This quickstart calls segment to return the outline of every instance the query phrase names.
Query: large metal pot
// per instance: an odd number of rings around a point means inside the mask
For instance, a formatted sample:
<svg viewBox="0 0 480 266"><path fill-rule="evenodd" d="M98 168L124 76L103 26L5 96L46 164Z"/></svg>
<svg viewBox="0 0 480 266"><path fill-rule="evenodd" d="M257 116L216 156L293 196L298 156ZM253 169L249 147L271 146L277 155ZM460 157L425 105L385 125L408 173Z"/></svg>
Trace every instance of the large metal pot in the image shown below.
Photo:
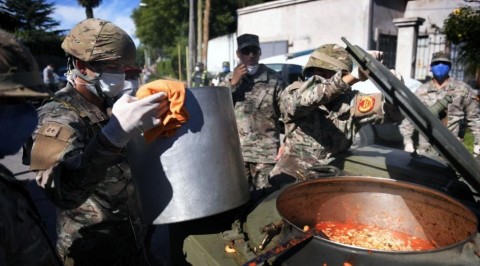
<svg viewBox="0 0 480 266"><path fill-rule="evenodd" d="M464 247L476 236L478 222L476 217L471 211L455 200L437 191L424 187L408 183L380 178L360 177L336 177L312 180L296 184L283 190L279 195L276 202L276 206L279 213L285 220L299 230L306 225L312 227L323 221L341 222L371 225L402 232L421 238L435 241L438 246L436 250L400 252L372 250L338 243L317 237L300 252L308 256L296 255L289 259L287 265L310 265L305 263L313 261L330 265L347 262L357 265L397 265L401 264L416 265L474 265L479 262L478 256L462 256L468 249Z"/></svg>
<svg viewBox="0 0 480 266"><path fill-rule="evenodd" d="M151 143L146 143L142 136L135 137L127 146L128 156L131 166L140 206L142 217L147 223L162 224L186 221L217 214L237 207L249 200L249 191L247 181L243 167L243 161L233 108L231 93L229 89L224 87L200 87L186 90L186 98L185 105L190 115L190 119L179 129L173 137L161 137Z"/></svg>

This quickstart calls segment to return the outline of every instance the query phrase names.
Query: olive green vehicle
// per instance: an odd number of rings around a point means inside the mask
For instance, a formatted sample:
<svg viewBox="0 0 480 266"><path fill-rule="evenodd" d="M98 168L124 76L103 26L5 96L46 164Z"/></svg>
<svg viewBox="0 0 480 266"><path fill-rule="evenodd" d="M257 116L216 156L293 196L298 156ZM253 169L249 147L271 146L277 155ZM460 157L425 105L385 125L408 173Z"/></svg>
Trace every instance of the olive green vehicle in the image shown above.
<svg viewBox="0 0 480 266"><path fill-rule="evenodd" d="M340 168L328 167L317 167L305 173L298 173L306 181L286 186L276 191L260 191L253 195L248 203L227 212L201 219L170 225L172 265L233 265L443 265L480 265L480 238L477 232L480 207L478 200L480 185L480 165L457 139L445 128L434 114L426 107L386 68L360 48L349 43L346 39L341 38L347 45L347 50L362 67L370 71L369 77L385 94L388 100L397 104L404 115L414 123L419 131L429 138L441 156L436 159L377 145L372 145L352 149ZM320 235L311 236L302 232L302 218L306 212L321 207L307 202L312 198L318 198L318 194L308 194L307 189L315 188L321 193L336 180L360 184L372 182L374 186L365 186L369 199L373 201L370 207L354 203L350 204L351 209L363 208L366 213L382 207L376 203L383 203L385 213L392 211L392 216L401 211L412 211L416 228L422 226L429 228L428 239L437 241L438 247L434 250L411 252L392 252L358 248L333 242ZM285 199L296 191L303 191L292 202L285 211ZM407 213L394 218L398 223L398 229L402 228L402 222L411 218ZM321 204L326 207L328 212L335 212L340 206L327 208L331 202L325 199ZM391 190L395 197L383 199L383 194ZM351 191L345 186L339 186L338 194ZM404 208L396 209L397 199ZM426 215L429 220L423 224Z"/></svg>

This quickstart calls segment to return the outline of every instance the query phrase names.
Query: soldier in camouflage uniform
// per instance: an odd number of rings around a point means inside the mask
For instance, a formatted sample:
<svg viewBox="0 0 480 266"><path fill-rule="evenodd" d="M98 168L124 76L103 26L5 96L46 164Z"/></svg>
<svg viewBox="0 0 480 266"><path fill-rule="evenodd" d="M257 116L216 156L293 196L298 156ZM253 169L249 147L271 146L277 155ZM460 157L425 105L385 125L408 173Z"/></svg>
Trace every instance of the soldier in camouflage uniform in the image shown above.
<svg viewBox="0 0 480 266"><path fill-rule="evenodd" d="M451 67L451 62L447 54L443 52L438 52L433 54L431 64L432 79L421 86L415 91L415 95L427 106L431 106L447 95L452 95L452 102L448 104L446 112L441 118L444 125L456 136L460 139L459 134L461 122L466 121L474 137L474 154L478 156L480 148L480 126L479 103L474 99L478 96L473 89L463 82L454 79L448 75ZM415 130L410 121L404 120L400 126L400 130L404 138L405 151L412 152L415 150L412 137ZM419 134L418 146L416 150L419 154L423 154L438 155L428 141L423 135Z"/></svg>
<svg viewBox="0 0 480 266"><path fill-rule="evenodd" d="M272 173L272 182L292 182L303 175L308 167L322 165L328 165L347 151L351 145L356 134L361 126L369 123L392 122L400 121L403 117L397 108L387 102L381 94L364 95L352 90L350 86L361 80L366 80L365 74L356 67L352 72L352 60L344 48L335 44L327 44L315 49L304 68L303 75L308 79L304 82L297 81L290 85L282 92L280 100L280 109L285 125L285 141L280 157ZM374 57L379 58L381 53L377 51L371 53Z"/></svg>
<svg viewBox="0 0 480 266"><path fill-rule="evenodd" d="M76 25L70 32L62 43L62 47L67 53L70 76L68 85L56 93L54 98L39 108L39 125L35 133L31 156L31 170L37 171L37 182L59 209L57 223L58 240L57 248L66 265L146 265L143 246L144 229L139 219L129 166L126 160L124 146L133 136L159 125L161 121L157 118L168 108L164 93L155 94L140 100L125 94L112 105L114 98L122 92L125 76L123 68L134 64L136 50L132 39L121 29L110 22L98 19L87 19Z"/></svg>
<svg viewBox="0 0 480 266"><path fill-rule="evenodd" d="M26 47L21 44L10 34L0 30L0 158L17 153L24 142L28 139L38 123L37 114L30 100L44 98L49 96L39 75L37 63ZM49 240L48 235L34 204L27 191L23 186L6 167L0 164L0 265L39 265L46 266L62 264L54 246Z"/></svg>
<svg viewBox="0 0 480 266"><path fill-rule="evenodd" d="M279 146L279 134L280 134L278 105L279 95L282 89L283 84L280 80L277 73L264 65L258 63L261 53L258 36L251 34L243 34L237 38L238 47L236 54L240 61L239 65L235 67L234 71L228 74L220 86L225 86L231 88L234 104L234 108L241 145L245 169L251 189L254 190L270 187L268 180L268 176L275 163L275 159Z"/></svg>

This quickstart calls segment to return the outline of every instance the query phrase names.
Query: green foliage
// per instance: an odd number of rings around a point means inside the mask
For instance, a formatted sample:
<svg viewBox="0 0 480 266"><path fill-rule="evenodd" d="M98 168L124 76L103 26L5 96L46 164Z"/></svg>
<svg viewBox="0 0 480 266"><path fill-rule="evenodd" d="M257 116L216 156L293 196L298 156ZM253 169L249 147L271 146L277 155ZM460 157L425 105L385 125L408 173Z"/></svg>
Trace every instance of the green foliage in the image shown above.
<svg viewBox="0 0 480 266"><path fill-rule="evenodd" d="M61 48L61 44L63 37L59 32L51 30L60 24L55 20L51 16L54 10L53 3L49 3L45 0L0 0L0 27L5 30L16 35L30 50L36 59L40 67L44 66L49 63L60 65L65 65L65 53Z"/></svg>
<svg viewBox="0 0 480 266"><path fill-rule="evenodd" d="M444 31L449 41L460 46L460 58L467 64L469 71L474 72L480 68L480 11L479 7L465 6L455 10L449 15L444 24Z"/></svg>
<svg viewBox="0 0 480 266"><path fill-rule="evenodd" d="M138 7L133 11L132 16L136 26L136 35L143 44L158 52L159 57L172 66L168 67L164 65L160 66L168 72L171 68L175 73L178 78L178 45L180 45L180 57L182 61L182 69L185 69L185 48L188 42L189 4L189 0L141 0L146 6ZM236 9L252 5L272 1L270 0L211 0L210 24L209 27L210 38L213 38L235 32L237 28L237 24ZM196 15L196 6L194 12ZM185 73L181 74L185 77Z"/></svg>
<svg viewBox="0 0 480 266"><path fill-rule="evenodd" d="M86 17L88 18L92 18L94 17L93 12L93 8L98 7L102 2L102 0L77 0L78 4L85 8L86 12Z"/></svg>
<svg viewBox="0 0 480 266"><path fill-rule="evenodd" d="M177 77L175 72L172 66L172 60L170 59L166 59L168 60L164 60L157 63L157 75L160 77L168 77L175 78Z"/></svg>
<svg viewBox="0 0 480 266"><path fill-rule="evenodd" d="M150 47L160 48L162 50L176 45L179 39L188 37L188 2L184 1L170 0L163 0L159 1L151 0L142 1L148 6L134 9L132 17L136 25L136 36L140 39L142 43Z"/></svg>
<svg viewBox="0 0 480 266"><path fill-rule="evenodd" d="M53 3L49 3L45 0L0 0L0 27L11 32L18 31L22 31L26 32L31 31L47 31L59 25L59 23L50 17L54 10Z"/></svg>
<svg viewBox="0 0 480 266"><path fill-rule="evenodd" d="M467 149L469 151L473 153L474 139L473 135L470 130L471 129L467 129L465 134L463 143Z"/></svg>

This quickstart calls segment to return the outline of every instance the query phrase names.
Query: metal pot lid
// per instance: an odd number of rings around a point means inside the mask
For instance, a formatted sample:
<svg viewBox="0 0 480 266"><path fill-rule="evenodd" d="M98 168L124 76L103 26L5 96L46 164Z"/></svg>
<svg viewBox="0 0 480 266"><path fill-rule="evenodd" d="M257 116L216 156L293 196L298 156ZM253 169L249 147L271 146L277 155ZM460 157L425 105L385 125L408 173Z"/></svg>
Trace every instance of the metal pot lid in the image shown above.
<svg viewBox="0 0 480 266"><path fill-rule="evenodd" d="M346 43L348 52L363 69L368 69L370 79L384 94L388 100L396 105L401 111L412 123L416 128L420 132L429 139L432 145L447 161L476 191L480 191L480 166L470 153L441 122L414 94L383 65L361 48L348 42L345 37L340 38Z"/></svg>

